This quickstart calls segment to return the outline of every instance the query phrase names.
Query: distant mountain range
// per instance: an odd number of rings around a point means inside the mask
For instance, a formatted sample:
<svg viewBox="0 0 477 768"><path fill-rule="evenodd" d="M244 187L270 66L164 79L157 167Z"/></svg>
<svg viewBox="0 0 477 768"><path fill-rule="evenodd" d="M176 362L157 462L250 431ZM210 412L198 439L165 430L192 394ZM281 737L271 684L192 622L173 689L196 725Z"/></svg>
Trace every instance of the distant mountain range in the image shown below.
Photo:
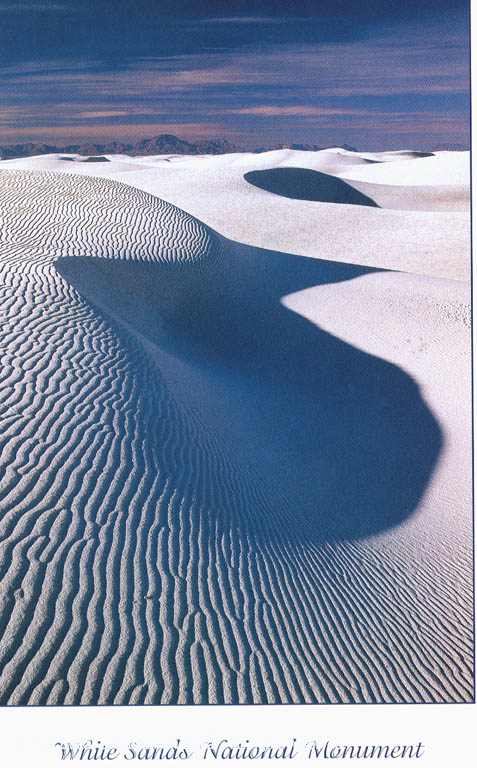
<svg viewBox="0 0 477 768"><path fill-rule="evenodd" d="M166 154L190 155L209 154L214 155L246 151L224 139L205 140L196 142L189 142L171 134L162 134L154 138L141 140L135 143L130 143L114 141L102 144L98 143L73 144L62 146L51 145L44 143L28 143L0 146L0 159L4 160L46 154L78 154L88 156L94 156L110 154L125 154L139 156ZM315 151L326 148L317 145L307 144L294 144L288 145L283 144L272 147L254 149L256 153L277 149L289 148L298 150ZM351 147L343 145L345 149L356 151Z"/></svg>

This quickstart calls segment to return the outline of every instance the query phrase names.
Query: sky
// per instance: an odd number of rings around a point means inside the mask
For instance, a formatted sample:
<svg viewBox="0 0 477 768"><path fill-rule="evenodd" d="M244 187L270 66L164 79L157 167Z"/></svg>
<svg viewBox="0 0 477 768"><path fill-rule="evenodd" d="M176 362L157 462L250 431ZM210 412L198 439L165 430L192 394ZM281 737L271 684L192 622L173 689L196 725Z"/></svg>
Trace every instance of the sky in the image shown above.
<svg viewBox="0 0 477 768"><path fill-rule="evenodd" d="M307 143L322 146L350 145L364 151L405 148L420 150L469 148L468 0L227 0L5 0L0 0L0 144L11 144L31 141L61 144L111 140L134 141L170 132L186 140L224 138L243 148L268 147L280 144Z"/></svg>

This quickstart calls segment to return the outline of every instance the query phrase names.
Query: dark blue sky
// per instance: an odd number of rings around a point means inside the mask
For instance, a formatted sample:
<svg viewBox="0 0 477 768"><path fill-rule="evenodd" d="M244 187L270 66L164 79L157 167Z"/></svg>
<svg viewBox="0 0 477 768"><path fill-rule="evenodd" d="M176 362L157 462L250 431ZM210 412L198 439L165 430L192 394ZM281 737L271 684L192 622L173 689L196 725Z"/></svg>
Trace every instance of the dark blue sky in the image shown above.
<svg viewBox="0 0 477 768"><path fill-rule="evenodd" d="M46 141L60 143L104 139L135 140L167 131L188 139L222 137L247 147L297 142L327 145L348 143L361 149L408 148L423 149L468 147L468 3L457 0L345 0L277 0L212 2L203 0L23 0L0 0L0 142Z"/></svg>

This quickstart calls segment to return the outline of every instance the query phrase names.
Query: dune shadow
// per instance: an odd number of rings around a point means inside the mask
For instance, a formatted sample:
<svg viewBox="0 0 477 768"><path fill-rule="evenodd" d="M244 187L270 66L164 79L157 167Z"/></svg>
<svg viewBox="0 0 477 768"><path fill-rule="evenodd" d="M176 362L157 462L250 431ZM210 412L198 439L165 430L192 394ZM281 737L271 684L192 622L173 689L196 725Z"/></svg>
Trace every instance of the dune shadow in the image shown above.
<svg viewBox="0 0 477 768"><path fill-rule="evenodd" d="M417 159L425 158L435 156L435 153L431 152L417 151L401 151L394 153L398 156L403 157L408 157L412 158Z"/></svg>
<svg viewBox="0 0 477 768"><path fill-rule="evenodd" d="M280 167L267 170L260 170L244 173L244 179L254 186L266 191L291 199L330 203L379 207L373 199L359 191L340 178L314 170L301 168L287 167Z"/></svg>
<svg viewBox="0 0 477 768"><path fill-rule="evenodd" d="M108 158L104 156L86 156L78 158L66 156L62 156L59 160L65 161L87 163L106 163L110 162Z"/></svg>
<svg viewBox="0 0 477 768"><path fill-rule="evenodd" d="M177 269L157 264L96 258L61 258L54 264L58 272L93 304L125 323L152 348L180 362L182 373L173 385L175 396L194 405L206 427L217 436L226 455L251 468L270 504L287 510L280 520L281 537L295 543L353 540L397 526L415 511L435 466L442 442L441 430L412 378L397 366L357 349L283 306L282 297L305 288L356 279L379 270L255 248L223 239L224 259L206 266ZM250 509L244 525L258 537L276 538L273 519L259 519L259 509Z"/></svg>

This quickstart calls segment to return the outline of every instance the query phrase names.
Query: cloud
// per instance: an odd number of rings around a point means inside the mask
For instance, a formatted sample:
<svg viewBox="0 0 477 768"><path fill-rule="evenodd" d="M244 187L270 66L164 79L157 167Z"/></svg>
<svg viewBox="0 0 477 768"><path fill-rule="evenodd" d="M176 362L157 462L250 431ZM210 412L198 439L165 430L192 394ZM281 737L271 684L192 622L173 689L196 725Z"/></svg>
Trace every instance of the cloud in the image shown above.
<svg viewBox="0 0 477 768"><path fill-rule="evenodd" d="M71 116L82 119L96 119L109 118L129 116L131 113L127 110L114 110L92 111L86 110L88 111L80 111L75 113Z"/></svg>
<svg viewBox="0 0 477 768"><path fill-rule="evenodd" d="M263 93L268 89L286 89L287 93L295 95L305 92L331 98L381 97L396 95L464 94L468 92L468 67L460 52L449 53L445 63L436 61L436 50L431 46L420 51L399 51L394 44L380 48L380 56L374 55L364 43L332 46L328 45L315 49L309 46L284 50L265 49L259 54L254 51L244 51L233 58L217 53L177 56L170 60L162 57L124 61L114 69L100 62L90 62L86 69L79 63L50 62L49 67L25 64L17 73L13 67L0 69L5 81L5 87L39 89L45 94L68 88L92 95L100 90L107 96L153 98L179 92L187 93L199 89L208 94L226 87L243 88L260 87ZM223 101L231 94L223 94Z"/></svg>
<svg viewBox="0 0 477 768"><path fill-rule="evenodd" d="M258 106L224 110L227 114L246 115L262 117L314 117L349 115L363 115L363 109L341 108L303 105L289 106L265 105Z"/></svg>
<svg viewBox="0 0 477 768"><path fill-rule="evenodd" d="M67 12L71 12L71 6L59 3L37 2L30 0L27 2L23 2L19 0L15 3L8 3L0 2L0 13L20 13L27 12L32 13L59 12L63 13Z"/></svg>
<svg viewBox="0 0 477 768"><path fill-rule="evenodd" d="M56 126L52 126L47 123L41 126L19 128L15 127L0 128L0 142L4 144L13 144L32 141L39 142L53 142L67 144L77 142L81 143L116 140L125 142L154 137L162 133L171 133L186 139L211 138L223 137L225 129L222 124L213 122L205 124L201 122L185 124L181 122L154 122L149 124L133 125L128 124L95 126L93 130L90 126L79 126L75 124Z"/></svg>
<svg viewBox="0 0 477 768"><path fill-rule="evenodd" d="M82 125L95 121L99 121L101 125L95 125L94 130L99 130L102 124L115 130L118 124L129 125L132 131L134 126L152 125L150 118L156 118L159 124L173 123L178 124L177 116L155 107L132 107L128 109L90 109L87 102L73 105L66 103L57 103L53 111L48 105L19 105L6 107L0 111L0 127L11 128L18 131L30 128L45 127L49 125L54 128L77 124L82 131ZM198 125L196 112L192 111L186 116L181 116L184 125L194 124ZM209 119L203 119L200 124L210 124L217 120L217 114Z"/></svg>
<svg viewBox="0 0 477 768"><path fill-rule="evenodd" d="M299 17L290 17L254 16L230 16L228 17L212 17L201 19L200 18L199 23L204 24L231 24L235 25L240 24L278 24L289 23L291 18L296 21Z"/></svg>
<svg viewBox="0 0 477 768"><path fill-rule="evenodd" d="M439 37L403 33L399 38L383 33L379 39L316 44L246 46L234 53L206 50L201 53L97 60L59 58L47 62L23 61L21 65L0 67L2 81L2 123L10 135L24 136L30 130L42 129L44 137L58 130L112 136L146 130L156 135L164 127L168 132L203 131L202 136L216 129L228 136L240 131L250 137L253 145L279 141L305 141L314 129L342 131L342 141L354 143L353 136L360 132L376 136L378 132L421 130L425 141L427 124L432 131L468 132L466 101L469 75L466 57L458 37L451 31L441 31Z"/></svg>

